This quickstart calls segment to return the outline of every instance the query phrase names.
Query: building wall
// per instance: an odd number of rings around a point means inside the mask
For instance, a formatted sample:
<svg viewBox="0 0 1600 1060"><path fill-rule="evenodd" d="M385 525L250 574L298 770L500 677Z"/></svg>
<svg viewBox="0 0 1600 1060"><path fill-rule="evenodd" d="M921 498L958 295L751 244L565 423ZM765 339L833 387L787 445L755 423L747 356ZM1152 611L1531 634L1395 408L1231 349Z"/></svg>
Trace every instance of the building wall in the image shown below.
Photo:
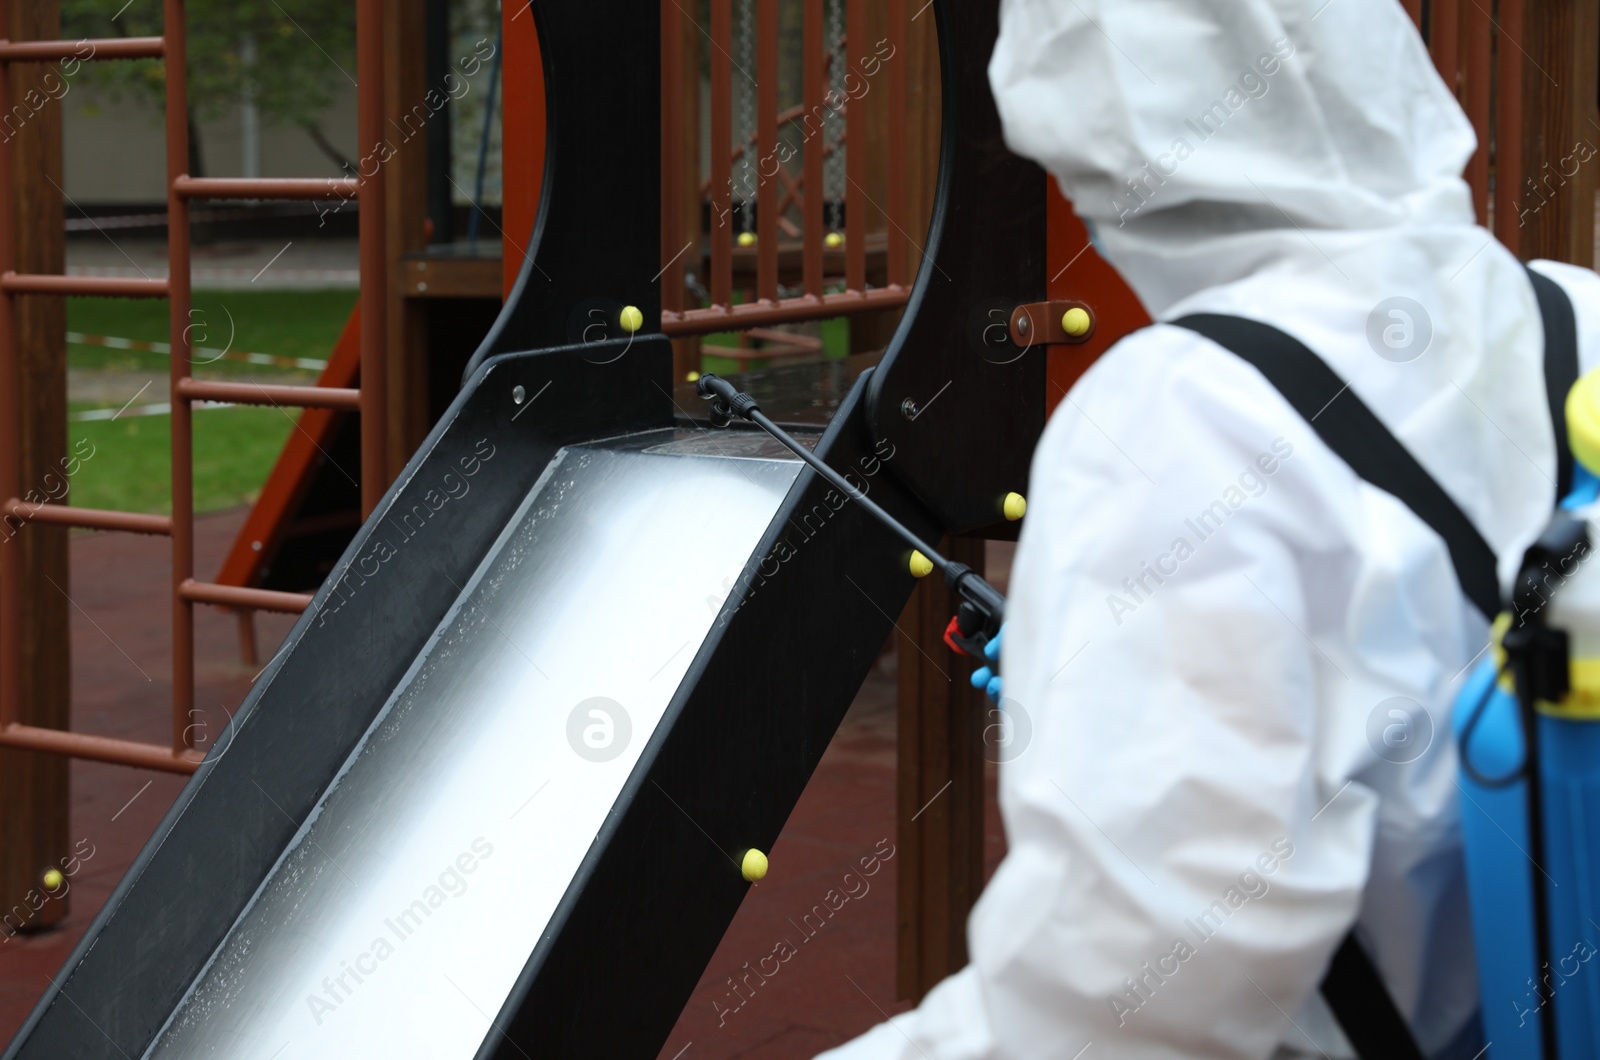
<svg viewBox="0 0 1600 1060"><path fill-rule="evenodd" d="M80 207L115 204L153 204L165 201L165 140L161 109L146 101L127 98L115 100L89 86L76 84L63 100L66 193ZM260 135L261 177L338 177L342 172L301 128L262 121ZM200 123L201 158L205 176L232 177L242 176L241 120L237 108L232 108L220 119ZM357 113L355 88L333 89L334 101L319 123L326 138L349 158L356 159Z"/></svg>

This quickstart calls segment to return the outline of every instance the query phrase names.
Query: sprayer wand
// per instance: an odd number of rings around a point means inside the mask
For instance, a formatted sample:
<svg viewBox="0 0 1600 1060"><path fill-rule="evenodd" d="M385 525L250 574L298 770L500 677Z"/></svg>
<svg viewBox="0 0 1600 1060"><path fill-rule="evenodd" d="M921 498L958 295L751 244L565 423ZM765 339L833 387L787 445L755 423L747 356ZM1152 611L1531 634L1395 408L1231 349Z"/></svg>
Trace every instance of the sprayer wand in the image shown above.
<svg viewBox="0 0 1600 1060"><path fill-rule="evenodd" d="M984 646L997 634L1004 618L1005 597L980 575L966 565L944 557L766 416L752 396L736 389L730 382L708 372L700 377L697 386L700 397L713 400L710 418L713 427L727 427L735 417L751 421L789 449L833 486L862 506L865 510L933 564L964 602L945 636L952 648L981 658Z"/></svg>

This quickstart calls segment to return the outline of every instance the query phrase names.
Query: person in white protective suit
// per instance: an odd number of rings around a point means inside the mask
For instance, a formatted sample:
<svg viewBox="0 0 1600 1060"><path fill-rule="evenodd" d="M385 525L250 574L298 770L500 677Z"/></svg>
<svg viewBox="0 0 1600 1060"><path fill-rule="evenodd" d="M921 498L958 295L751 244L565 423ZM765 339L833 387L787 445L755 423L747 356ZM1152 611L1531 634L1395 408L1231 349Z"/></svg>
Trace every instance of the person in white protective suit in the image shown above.
<svg viewBox="0 0 1600 1060"><path fill-rule="evenodd" d="M1447 716L1453 694L1487 642L1487 622L1466 601L1442 540L1396 498L1361 481L1253 366L1192 331L1158 322L1201 311L1253 318L1288 332L1328 363L1462 508L1496 553L1502 591L1555 504L1556 442L1542 376L1543 326L1524 267L1475 220L1463 173L1475 136L1396 0L1004 0L990 77L1010 148L1045 165L1158 324L1124 338L1083 376L1050 419L1034 457L1001 663L1016 745L999 773L1009 851L969 919L970 966L939 984L918 1007L825 1056L828 1060L1026 1058L1248 1058L1353 1054L1317 990L1331 956L1353 925L1426 1056L1472 1058L1479 1003L1458 829L1457 761ZM1600 345L1600 278L1586 269L1538 261L1574 302L1581 371L1593 368Z"/></svg>

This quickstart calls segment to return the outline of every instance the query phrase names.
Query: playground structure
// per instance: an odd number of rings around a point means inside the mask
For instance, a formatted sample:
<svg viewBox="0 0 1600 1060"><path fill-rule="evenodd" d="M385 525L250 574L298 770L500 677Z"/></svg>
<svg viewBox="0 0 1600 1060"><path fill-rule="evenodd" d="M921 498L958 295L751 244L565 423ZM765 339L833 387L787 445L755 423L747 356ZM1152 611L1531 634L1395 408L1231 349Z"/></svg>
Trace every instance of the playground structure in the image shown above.
<svg viewBox="0 0 1600 1060"><path fill-rule="evenodd" d="M531 255L455 403L373 512L62 976L12 1048L18 1057L46 1050L86 1056L154 1046L158 1055L274 1050L305 1031L297 976L313 936L331 942L392 901L381 865L434 861L473 817L522 792L530 766L558 790L527 809L517 837L464 839L478 857L516 866L472 900L487 917L432 936L456 958L477 954L465 992L502 1011L498 1032L444 1019L429 1042L430 1055L473 1055L506 1039L562 1054L635 1055L658 1047L747 887L738 869L748 849L769 848L913 585L900 544L796 463L746 441L707 440L676 406L670 344L659 332L659 175L631 146L659 141L658 115L628 107L659 82L655 4L615 0L599 7L535 6L546 61L548 166ZM1002 523L1001 499L1026 481L1027 456L1043 420L1044 349L970 328L974 292L1013 308L1042 296L1044 188L1034 167L1004 153L983 77L985 48L943 62L945 146L930 256L891 348L817 415L810 385L796 387L797 411L770 400L773 415L808 432L818 457L872 479L875 500L930 537ZM617 663L580 645L598 642L642 661L659 653L683 677L604 683L620 719L638 730L609 770L562 745L574 694ZM413 973L372 979L337 1024L321 1042L377 1046L416 1031L383 1015L411 1007L436 984ZM615 52L619 74L598 86L576 59L593 24L629 25ZM946 40L993 38L992 11L934 6ZM217 885L176 919L158 912L203 862ZM292 907L306 912L305 931L259 933L251 917L276 919ZM772 640L795 626L811 631L808 654L773 654ZM506 760L489 762L446 733L488 740ZM720 609L706 609L700 591L733 574ZM526 911L509 939L500 912L519 893ZM248 1026L231 1014L242 982L250 994ZM637 999L624 1019L606 1014L618 992ZM353 910L345 879L372 881ZM378 859L348 878L327 865ZM336 862L297 865L332 843ZM333 832L296 835L308 815Z"/></svg>
<svg viewBox="0 0 1600 1060"><path fill-rule="evenodd" d="M508 269L530 252L465 390L403 471L389 424L409 423L384 391L406 315L378 284L363 284L359 386L289 394L189 379L185 357L173 356L175 502L170 519L26 503L25 445L0 450L0 487L19 543L71 525L172 535L176 644L195 604L308 611L204 767L189 734L185 678L193 657L175 649L173 746L135 746L62 731L29 693L30 625L32 553L13 547L0 560L0 744L200 774L91 933L62 984L131 1051L152 1041L191 984L205 992L203 963L238 930L252 894L274 865L436 629L448 636L475 606L493 613L498 533L537 532L536 514L515 514L579 461L615 467L616 482L650 477L645 465L678 464L673 486L708 506L747 487L723 468L742 459L764 483L722 546L750 560L719 614L670 699L652 698L636 724L637 765L592 797L616 818L571 837L544 885L550 936L520 949L497 1024L515 1040L631 1055L661 1037L745 889L730 860L693 823L732 843L766 850L912 585L893 541L846 505L770 576L761 567L784 538L769 528L831 507L808 472L740 435L741 455L718 455L689 423L700 411L683 379L697 364L694 335L842 315L906 311L882 359L780 369L749 388L838 468L879 460L874 497L926 535L996 532L998 496L1024 488L1027 455L1044 415L1096 353L1144 319L1037 169L1003 155L982 75L993 33L993 9L959 12L937 0L943 116L939 192L919 215L914 175L889 173L881 237L868 238L866 151L846 151L843 223L829 219L824 153L805 153L801 178L761 182L752 204L716 198L744 157L772 158L778 139L777 79L761 76L753 144L733 137L732 2L711 4L711 217L703 264L693 248L699 220L678 122L699 29L674 6L614 0L576 12L543 3L506 30L507 125L535 109L544 149L507 157L506 187L541 189L539 216L508 190L505 219ZM361 529L318 596L194 580L188 543L186 401L224 399L361 413L362 513L414 511L437 474L479 459L474 506L424 503L435 541L404 555L404 578L374 578L355 564L374 553L376 526ZM1532 144L1520 121L1535 99L1568 93L1541 135L1567 136L1593 108L1593 55L1573 47L1559 12L1500 21L1545 31L1511 43L1468 5L1433 3L1423 18L1436 61L1461 93L1483 144L1469 171L1479 212L1518 253L1589 261L1595 183L1586 171L1544 179L1540 148L1497 152L1496 144ZM903 669L901 820L912 836L902 863L902 991L913 997L965 960L960 927L978 885L970 868L979 718L972 695L921 672L914 658ZM124 45L127 54L164 55L168 66L172 280L144 286L44 277L0 256L7 313L16 295L86 293L171 296L174 351L185 350L187 202L202 197L326 196L325 182L198 181L188 177L170 125L182 111L182 31ZM53 991L8 1055L116 1055ZM149 952L137 940L199 864L225 881ZM582 37L587 19L630 27L613 57L627 73L596 93ZM824 103L830 52L821 5L806 5L805 104ZM1050 323L1069 302L1093 309L1095 329L1083 345L1031 343L1017 328ZM921 585L906 612L914 639L932 645L953 607L939 586ZM383 82L377 5L361 4L362 84ZM609 989L638 1001L632 1019L560 1023ZM777 0L755 0L758 70L777 62ZM16 379L27 301L0 324L0 371ZM774 629L821 631L803 659L769 665ZM363 273L390 274L382 224L363 224ZM903 3L887 4L888 42L912 56L916 25ZM1517 63L1524 47L1551 69L1588 71L1551 90ZM651 556L685 565L703 543L670 529ZM382 217L386 172L341 188ZM874 606L840 619L839 572L847 571ZM882 64L890 113L906 106L908 65ZM57 58L70 45L0 46L9 62ZM382 117L382 92L362 90L363 144ZM914 126L888 121L888 156L913 168L919 155L893 139ZM242 840L228 869L210 864L221 828ZM868 4L848 3L846 39L868 38ZM957 791L917 826L903 822L949 781ZM625 92L663 95L662 116L627 110ZM32 438L19 386L0 419ZM615 584L598 598L621 610L643 606L631 587ZM711 306L690 305L690 263L704 276ZM831 661L803 702L793 692L818 658ZM1538 210L1517 195L1530 183L1542 191ZM659 887L659 898L638 902L639 879ZM168 27L182 27L181 4L168 0ZM948 550L960 559L973 539L956 536ZM359 632L333 644L328 624ZM639 310L641 326L624 328L624 308ZM377 639L362 658L342 646ZM444 1050L494 1048L455 1039ZM1005 176L973 176L986 160ZM17 235L0 226L1 256ZM554 614L551 629L581 620Z"/></svg>

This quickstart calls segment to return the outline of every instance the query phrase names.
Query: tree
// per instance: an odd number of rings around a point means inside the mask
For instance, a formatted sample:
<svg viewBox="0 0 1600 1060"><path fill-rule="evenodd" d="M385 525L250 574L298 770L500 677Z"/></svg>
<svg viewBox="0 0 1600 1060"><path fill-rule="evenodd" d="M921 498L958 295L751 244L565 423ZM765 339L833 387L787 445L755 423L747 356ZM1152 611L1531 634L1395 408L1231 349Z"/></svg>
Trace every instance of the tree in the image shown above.
<svg viewBox="0 0 1600 1060"><path fill-rule="evenodd" d="M324 135L318 121L332 100L332 90L343 80L355 84L355 3L341 0L188 0L187 9L189 172L201 175L197 120L216 117L246 100L254 101L262 120L297 124L336 165L349 170L354 166ZM109 20L106 0L61 0L63 35L70 39L152 36L162 33L161 8L154 0L135 0ZM165 75L161 60L86 63L78 74L117 97L134 96L164 107Z"/></svg>

